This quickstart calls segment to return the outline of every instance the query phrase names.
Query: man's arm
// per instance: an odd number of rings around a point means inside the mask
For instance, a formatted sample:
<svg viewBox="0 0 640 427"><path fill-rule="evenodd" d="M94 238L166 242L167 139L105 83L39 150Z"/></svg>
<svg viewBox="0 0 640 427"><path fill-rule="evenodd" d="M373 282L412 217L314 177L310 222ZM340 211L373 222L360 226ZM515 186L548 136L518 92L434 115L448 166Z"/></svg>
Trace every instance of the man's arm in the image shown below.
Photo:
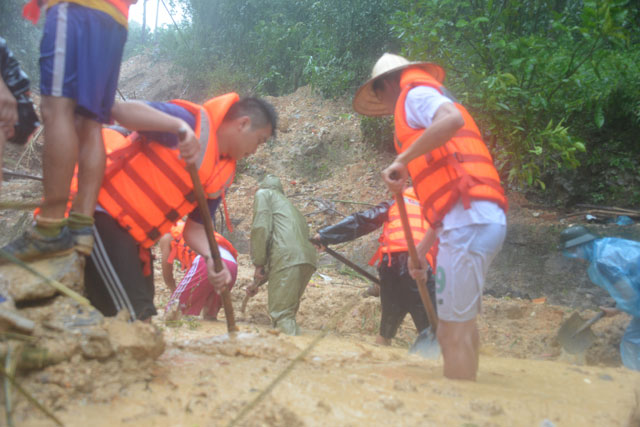
<svg viewBox="0 0 640 427"><path fill-rule="evenodd" d="M401 192L405 183L408 178L408 173L407 166L410 161L422 155L426 154L448 142L464 124L464 119L453 103L445 103L439 107L434 116L432 124L415 140L407 150L397 156L390 166L389 166L382 172L383 178L389 190L394 193Z"/></svg>
<svg viewBox="0 0 640 427"><path fill-rule="evenodd" d="M319 229L315 238L320 240L324 246L331 244L335 244L350 241L376 230L382 226L388 219L388 211L393 201L385 201L369 209L355 213L345 218L339 222L333 225Z"/></svg>
<svg viewBox="0 0 640 427"><path fill-rule="evenodd" d="M176 286L175 281L173 274L173 264L168 261L171 249L171 243L172 237L170 233L166 233L159 241L159 246L161 253L161 266L163 278L166 285L170 290L171 292L175 291Z"/></svg>
<svg viewBox="0 0 640 427"><path fill-rule="evenodd" d="M193 250L205 258L206 262L209 282L213 285L215 290L219 293L231 284L232 278L226 264L222 261L222 270L216 273L214 262L211 253L204 225L197 222L190 218L188 218L185 224L183 235L186 244Z"/></svg>
<svg viewBox="0 0 640 427"><path fill-rule="evenodd" d="M177 134L183 133L185 137L180 140L178 146L181 157L188 163L194 163L197 159L201 148L193 130L184 120L158 110L143 102L137 101L127 101L125 102L116 102L111 111L113 119L125 128L136 131L150 131L167 132Z"/></svg>
<svg viewBox="0 0 640 427"><path fill-rule="evenodd" d="M437 239L436 231L433 228L429 227L422 240L416 245L416 249L419 265L413 265L410 257L407 261L410 275L414 280L418 280L419 277L426 277L429 266L426 256L431 249Z"/></svg>
<svg viewBox="0 0 640 427"><path fill-rule="evenodd" d="M269 261L269 256L268 249L270 245L272 230L272 212L270 207L268 190L258 190L255 195L253 206L253 218L250 239L250 248L252 263L257 267L263 267L267 265Z"/></svg>

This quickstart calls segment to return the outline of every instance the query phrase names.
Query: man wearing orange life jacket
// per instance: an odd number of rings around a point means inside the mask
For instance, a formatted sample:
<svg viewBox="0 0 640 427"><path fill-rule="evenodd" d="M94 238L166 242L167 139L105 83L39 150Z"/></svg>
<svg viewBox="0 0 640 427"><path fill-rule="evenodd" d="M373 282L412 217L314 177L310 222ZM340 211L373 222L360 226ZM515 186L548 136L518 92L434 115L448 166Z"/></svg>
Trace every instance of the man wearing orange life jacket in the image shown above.
<svg viewBox="0 0 640 427"><path fill-rule="evenodd" d="M398 208L394 201L385 201L369 209L350 215L336 224L319 229L313 240L321 242L323 246L350 241L374 231L383 226L383 230L379 240L380 246L368 264L373 265L377 263L380 281L381 317L379 333L375 342L382 345L390 345L393 338L407 313L411 314L418 333L429 327L429 321L415 281L410 275L407 267L408 251ZM403 193L414 241L420 241L429 229L429 224L422 218L421 209L413 188L409 187ZM426 258L431 270L436 268L434 263L438 245L433 245ZM428 290L434 300L434 284L432 274L429 270Z"/></svg>
<svg viewBox="0 0 640 427"><path fill-rule="evenodd" d="M126 308L134 319L146 320L155 315L152 259L150 248L182 218L188 214L183 234L186 244L205 259L209 281L217 292L232 284L232 275L225 263L221 272L215 272L202 219L199 213L190 176L185 167L187 162L195 164L213 216L226 188L233 182L236 161L252 154L275 133L277 116L271 104L256 98L240 98L234 92L208 100L202 106L178 99L167 103L117 102L113 109L113 116L120 125L134 132L126 137L110 129L103 130L108 153L105 175L99 194L93 236L82 237L95 237L95 246L85 266L85 288L92 304L107 316ZM185 133L185 138L178 142L177 133Z"/></svg>
<svg viewBox="0 0 640 427"><path fill-rule="evenodd" d="M382 174L390 191L398 193L410 174L425 217L432 227L417 247L421 266L410 266L414 277L426 270L425 255L437 237L439 241L436 277L436 300L440 319L436 333L443 352L445 376L455 379L476 380L478 365L479 337L476 319L481 310L482 289L488 268L502 246L506 233L506 219L507 201L491 157L476 125L466 109L456 101L443 85L445 71L434 63L411 63L403 57L385 53L374 66L371 79L358 89L353 101L354 109L362 114L374 116L394 114L397 158Z"/></svg>
<svg viewBox="0 0 640 427"><path fill-rule="evenodd" d="M204 320L216 320L218 312L222 306L221 296L215 292L208 280L205 259L187 246L183 236L185 222L181 220L159 242L161 252L163 276L166 284L172 292L171 296L165 310L166 318L170 318L181 313L185 315L198 316L201 312ZM215 232L215 239L219 246L220 256L231 274L232 280L227 286L229 290L234 286L237 275L237 260L238 254L229 241L219 234ZM173 274L173 267L174 261L178 261L185 274L176 288Z"/></svg>
<svg viewBox="0 0 640 427"><path fill-rule="evenodd" d="M111 122L111 109L114 102L123 50L127 35L127 23L129 6L138 0L31 0L23 9L23 16L37 24L41 8L46 8L46 16L40 50L40 71L41 111L44 127L43 174L44 199L34 225L4 249L18 258L27 261L68 253L76 247L76 235L91 229L96 201L105 166L105 154L101 131L102 124ZM65 213L71 180L77 162L80 186L71 211L67 219ZM80 245L77 250L86 255L90 249Z"/></svg>

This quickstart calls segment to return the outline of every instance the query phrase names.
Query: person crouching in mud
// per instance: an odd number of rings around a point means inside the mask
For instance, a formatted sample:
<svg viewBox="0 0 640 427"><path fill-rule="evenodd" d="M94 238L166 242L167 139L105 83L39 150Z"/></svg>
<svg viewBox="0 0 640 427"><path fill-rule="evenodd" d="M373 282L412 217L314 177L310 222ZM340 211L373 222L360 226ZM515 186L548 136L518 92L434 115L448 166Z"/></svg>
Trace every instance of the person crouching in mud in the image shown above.
<svg viewBox="0 0 640 427"><path fill-rule="evenodd" d="M581 260L589 264L587 272L591 281L598 286L606 290L616 302L616 308L606 307L601 307L607 316L613 316L623 311L633 316L622 338L620 349L622 362L627 368L640 371L640 242L626 239L610 237L600 238L582 226L571 226L563 231L560 236L561 248L565 257Z"/></svg>
<svg viewBox="0 0 640 427"><path fill-rule="evenodd" d="M203 320L217 320L217 315L222 306L222 298L209 282L207 272L206 260L188 246L184 239L183 233L185 222L180 220L159 242L161 252L163 276L165 283L172 293L165 309L165 318L171 320L176 319L181 315L199 316L201 312ZM219 248L220 255L230 274L230 280L225 284L228 290L232 289L237 277L238 266L237 262L238 254L230 242L219 233L214 232L214 236ZM178 261L182 269L185 273L180 283L176 286L173 270L174 261Z"/></svg>

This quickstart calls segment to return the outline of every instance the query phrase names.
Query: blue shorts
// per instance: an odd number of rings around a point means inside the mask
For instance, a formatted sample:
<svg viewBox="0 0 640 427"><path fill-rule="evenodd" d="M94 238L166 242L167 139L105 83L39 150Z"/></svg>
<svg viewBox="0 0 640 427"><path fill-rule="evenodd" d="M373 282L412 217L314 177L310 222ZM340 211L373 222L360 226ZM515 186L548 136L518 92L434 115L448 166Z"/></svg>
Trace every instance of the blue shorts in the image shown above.
<svg viewBox="0 0 640 427"><path fill-rule="evenodd" d="M80 114L102 123L109 123L111 111L114 102L123 50L127 35L127 30L106 13L72 3L59 3L48 10L46 18L40 50L41 95L70 98L77 102L76 113Z"/></svg>

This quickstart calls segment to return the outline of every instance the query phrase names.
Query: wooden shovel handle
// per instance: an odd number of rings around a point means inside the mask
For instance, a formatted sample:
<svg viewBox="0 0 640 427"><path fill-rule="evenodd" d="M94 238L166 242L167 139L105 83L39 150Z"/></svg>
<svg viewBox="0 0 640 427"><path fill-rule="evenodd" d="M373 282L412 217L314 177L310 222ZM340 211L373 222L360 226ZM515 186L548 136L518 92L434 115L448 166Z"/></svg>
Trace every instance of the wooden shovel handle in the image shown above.
<svg viewBox="0 0 640 427"><path fill-rule="evenodd" d="M410 258L414 265L420 265L415 244L411 230L402 193L398 193L394 195L395 201L398 206ZM437 330L438 318L434 308L429 294L427 289L425 277L421 277L417 282L419 293L427 314L431 326L434 332Z"/></svg>
<svg viewBox="0 0 640 427"><path fill-rule="evenodd" d="M195 164L187 164L187 168L194 186L194 192L204 225L211 254L213 258L215 271L220 272L223 268L222 261L217 243L215 239L213 225L207 201L205 195L203 187L196 168ZM235 318L229 290L225 289L221 294L227 325L227 329L229 333L239 331L235 323Z"/></svg>

